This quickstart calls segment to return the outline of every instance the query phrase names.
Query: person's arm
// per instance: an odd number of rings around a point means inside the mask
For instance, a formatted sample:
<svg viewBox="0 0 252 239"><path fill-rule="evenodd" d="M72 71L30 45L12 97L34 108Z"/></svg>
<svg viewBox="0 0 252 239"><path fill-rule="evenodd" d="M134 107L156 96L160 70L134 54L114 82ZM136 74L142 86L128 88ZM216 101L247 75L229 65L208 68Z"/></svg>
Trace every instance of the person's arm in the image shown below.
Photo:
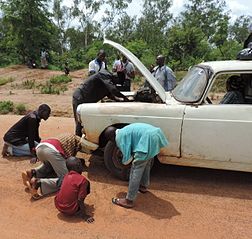
<svg viewBox="0 0 252 239"><path fill-rule="evenodd" d="M38 125L36 117L31 116L28 120L28 140L30 151L32 155L32 156L36 157L35 144L36 139L39 143L40 140L38 130Z"/></svg>
<svg viewBox="0 0 252 239"><path fill-rule="evenodd" d="M105 82L105 85L108 90L110 94L107 96L111 99L117 101L124 101L128 102L130 100L116 88L116 86L110 83Z"/></svg>
<svg viewBox="0 0 252 239"><path fill-rule="evenodd" d="M82 219L84 219L87 223L91 223L94 222L94 218L86 213L86 208L84 204L84 200L79 199L78 202L81 214Z"/></svg>
<svg viewBox="0 0 252 239"><path fill-rule="evenodd" d="M126 74L132 79L136 78L135 77L135 69L133 65L131 65L131 68L130 71Z"/></svg>
<svg viewBox="0 0 252 239"><path fill-rule="evenodd" d="M88 180L85 180L87 181L83 184L85 185L81 185L81 189L80 190L78 199L78 203L80 210L81 216L86 222L90 223L94 222L94 218L86 213L86 208L84 202L84 201L86 197L90 192L90 184Z"/></svg>
<svg viewBox="0 0 252 239"><path fill-rule="evenodd" d="M94 61L91 61L89 64L89 76L95 74L96 72L95 68L95 64Z"/></svg>
<svg viewBox="0 0 252 239"><path fill-rule="evenodd" d="M167 85L165 86L168 86L164 89L167 91L169 91L173 90L176 85L176 77L174 73L170 68L166 67L165 70L166 83Z"/></svg>

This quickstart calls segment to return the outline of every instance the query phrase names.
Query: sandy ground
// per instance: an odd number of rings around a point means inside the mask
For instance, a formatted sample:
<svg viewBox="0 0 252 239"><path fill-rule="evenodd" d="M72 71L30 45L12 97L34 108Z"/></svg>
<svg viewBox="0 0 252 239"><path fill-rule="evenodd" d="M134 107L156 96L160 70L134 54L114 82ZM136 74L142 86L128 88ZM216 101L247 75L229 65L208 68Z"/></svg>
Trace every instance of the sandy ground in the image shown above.
<svg viewBox="0 0 252 239"><path fill-rule="evenodd" d="M247 173L161 165L155 165L152 171L150 192L146 194L139 194L137 198L135 208L131 209L126 209L115 206L111 202L112 197L125 194L127 190L127 182L123 182L115 178L106 170L102 158L82 154L78 155L84 157L88 168L84 174L91 180L91 192L86 201L90 213L94 216L95 220L94 224L88 224L80 219L73 217L66 217L57 211L53 204L54 195L35 201L30 200L30 196L22 184L21 171L34 167L29 162L28 158L0 158L0 238L7 239L24 239L77 238L105 239L109 238L118 239L144 239L148 238L167 239L200 239L204 238L215 239L242 239L251 238L252 232L252 173ZM65 95L55 96L37 95L34 99L30 91L27 96L15 89L16 101L25 102L30 106L43 100L55 105L53 112L61 112L61 101L66 105L63 109L71 115L71 108L65 110L71 100L71 89ZM46 121L41 121L40 134L42 138L57 135L61 133L74 131L73 118L51 117ZM0 138L21 116L12 115L0 115ZM0 100L9 98L8 87L0 87ZM78 81L77 77L74 82Z"/></svg>

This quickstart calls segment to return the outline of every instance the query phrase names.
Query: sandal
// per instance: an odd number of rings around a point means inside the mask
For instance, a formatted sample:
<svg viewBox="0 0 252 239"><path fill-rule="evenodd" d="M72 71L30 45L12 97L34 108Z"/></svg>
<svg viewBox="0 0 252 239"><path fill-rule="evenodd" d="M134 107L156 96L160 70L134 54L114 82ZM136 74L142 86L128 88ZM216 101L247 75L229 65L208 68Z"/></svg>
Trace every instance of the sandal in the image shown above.
<svg viewBox="0 0 252 239"><path fill-rule="evenodd" d="M131 204L127 203L127 199L121 198L112 198L112 203L119 206L126 208L131 208L133 207L133 203ZM124 201L126 202L123 202Z"/></svg>
<svg viewBox="0 0 252 239"><path fill-rule="evenodd" d="M143 186L140 185L139 189L137 190L141 193L143 193L143 194L148 192L148 191L147 187Z"/></svg>

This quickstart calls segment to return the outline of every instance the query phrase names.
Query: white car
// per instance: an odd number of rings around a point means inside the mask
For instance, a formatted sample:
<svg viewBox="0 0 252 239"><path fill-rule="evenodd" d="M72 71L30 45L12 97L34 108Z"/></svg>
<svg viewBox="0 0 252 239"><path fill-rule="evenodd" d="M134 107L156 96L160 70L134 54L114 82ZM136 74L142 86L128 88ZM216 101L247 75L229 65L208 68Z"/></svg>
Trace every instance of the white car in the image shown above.
<svg viewBox="0 0 252 239"><path fill-rule="evenodd" d="M105 164L110 171L115 175L123 179L127 178L128 169L122 166L120 162L121 158L119 151L115 145L105 140L103 134L105 128L112 125L119 128L134 122L141 122L148 123L161 128L167 137L170 143L166 148L163 148L158 156L158 160L162 163L180 165L252 172L252 61L221 61L205 62L190 68L187 74L172 92L165 92L161 86L155 79L144 65L129 51L117 43L105 39L104 43L109 44L124 54L139 70L155 90L161 100L161 103L131 102L123 102L93 103L83 104L78 107L78 112L80 121L84 127L84 142L89 150L93 151L98 148L104 148L104 156ZM215 104L210 101L211 98L216 98L215 93L212 92L217 82L225 82L229 75L240 75L244 78L245 90L245 104Z"/></svg>

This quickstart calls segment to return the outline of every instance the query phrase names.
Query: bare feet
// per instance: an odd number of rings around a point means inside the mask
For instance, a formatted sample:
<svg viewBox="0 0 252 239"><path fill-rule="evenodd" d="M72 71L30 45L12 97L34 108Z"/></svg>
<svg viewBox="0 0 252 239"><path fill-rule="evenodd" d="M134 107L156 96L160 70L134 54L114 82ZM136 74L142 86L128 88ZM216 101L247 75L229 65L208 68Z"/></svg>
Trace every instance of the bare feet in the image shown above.
<svg viewBox="0 0 252 239"><path fill-rule="evenodd" d="M30 184L30 182L32 178L32 170L28 170L24 172L22 172L21 177L22 175L23 184L28 187L28 181Z"/></svg>
<svg viewBox="0 0 252 239"><path fill-rule="evenodd" d="M37 178L35 178L33 177L30 181L29 183L28 181L28 187L32 197L32 199L37 200L41 198L42 196L43 195L39 194L38 189L39 188L38 183L39 183Z"/></svg>
<svg viewBox="0 0 252 239"><path fill-rule="evenodd" d="M8 144L4 143L2 150L2 156L5 157L10 155L8 151Z"/></svg>

